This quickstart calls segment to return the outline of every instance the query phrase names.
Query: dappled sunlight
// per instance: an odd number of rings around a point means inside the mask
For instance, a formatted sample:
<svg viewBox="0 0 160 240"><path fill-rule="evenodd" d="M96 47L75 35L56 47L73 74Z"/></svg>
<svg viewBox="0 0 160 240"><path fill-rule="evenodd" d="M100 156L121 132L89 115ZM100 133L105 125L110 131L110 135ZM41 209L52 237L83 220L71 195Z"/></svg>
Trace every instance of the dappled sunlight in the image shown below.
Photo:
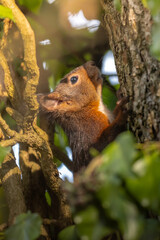
<svg viewBox="0 0 160 240"><path fill-rule="evenodd" d="M91 32L97 31L98 28L100 24L100 21L95 19L91 20L86 19L82 10L81 9L78 13L72 14L70 11L68 14L68 19L72 27L78 29L89 28L87 29Z"/></svg>

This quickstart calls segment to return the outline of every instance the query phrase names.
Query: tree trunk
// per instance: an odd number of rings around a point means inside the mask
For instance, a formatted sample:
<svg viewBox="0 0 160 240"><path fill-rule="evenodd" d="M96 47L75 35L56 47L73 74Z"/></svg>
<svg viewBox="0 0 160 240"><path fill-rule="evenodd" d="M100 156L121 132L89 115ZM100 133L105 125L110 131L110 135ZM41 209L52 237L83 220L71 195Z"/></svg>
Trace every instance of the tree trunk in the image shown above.
<svg viewBox="0 0 160 240"><path fill-rule="evenodd" d="M151 56L149 48L151 41L151 24L152 26L151 16L149 10L145 8L140 0L121 0L121 11L116 10L113 0L101 0L105 13L105 17L104 15L106 29L109 36L110 46L114 55L118 76L121 88L120 89L122 96L129 96L129 123L131 131L135 134L138 142L142 142L154 140L160 140L160 65L159 61Z"/></svg>

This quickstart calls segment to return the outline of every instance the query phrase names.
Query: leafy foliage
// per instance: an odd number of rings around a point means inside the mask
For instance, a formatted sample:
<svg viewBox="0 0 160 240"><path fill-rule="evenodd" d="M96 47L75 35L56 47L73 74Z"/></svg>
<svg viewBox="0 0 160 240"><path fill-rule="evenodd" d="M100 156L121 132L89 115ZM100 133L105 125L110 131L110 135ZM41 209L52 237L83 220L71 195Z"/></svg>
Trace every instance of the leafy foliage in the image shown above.
<svg viewBox="0 0 160 240"><path fill-rule="evenodd" d="M59 236L59 240L65 240L63 239L68 240L76 240L77 239L76 228L75 226L70 226L66 228L60 232Z"/></svg>
<svg viewBox="0 0 160 240"><path fill-rule="evenodd" d="M33 12L37 12L41 6L41 5L43 1L44 0L31 0L33 1L27 0L18 0L19 4L24 6L29 10Z"/></svg>
<svg viewBox="0 0 160 240"><path fill-rule="evenodd" d="M142 240L147 239L158 240L160 235L160 225L157 217L155 216L159 214L160 204L160 152L156 144L140 145L141 150L138 149L133 137L129 132L127 132L120 135L116 140L105 149L101 157L93 161L100 161L101 163L94 173L90 176L83 174L79 183L75 183L75 187L69 183L66 187L69 197L74 217L75 226L66 229L61 232L59 236L59 239L67 240L67 233L75 239L83 239L99 240L108 235L122 235L124 239L131 240Z"/></svg>
<svg viewBox="0 0 160 240"><path fill-rule="evenodd" d="M160 4L159 0L142 0L146 7L148 6L150 8L151 12L154 16L160 13Z"/></svg>
<svg viewBox="0 0 160 240"><path fill-rule="evenodd" d="M40 234L40 229L42 221L39 215L35 213L33 214L30 212L19 215L19 216L16 217L15 223L8 229L6 231L6 239L9 240L34 240L38 238Z"/></svg>
<svg viewBox="0 0 160 240"><path fill-rule="evenodd" d="M12 10L8 8L1 5L0 6L0 18L8 18L14 21L14 16L13 18Z"/></svg>
<svg viewBox="0 0 160 240"><path fill-rule="evenodd" d="M114 0L114 4L117 10L120 11L121 7L121 5L120 0Z"/></svg>
<svg viewBox="0 0 160 240"><path fill-rule="evenodd" d="M0 147L0 166L3 161L6 155L10 152L11 148L12 147L7 147L5 148L1 146Z"/></svg>
<svg viewBox="0 0 160 240"><path fill-rule="evenodd" d="M105 105L109 108L107 109L113 110L116 104L117 99L115 95L108 87L104 86L102 92L102 96L104 104L107 104Z"/></svg>

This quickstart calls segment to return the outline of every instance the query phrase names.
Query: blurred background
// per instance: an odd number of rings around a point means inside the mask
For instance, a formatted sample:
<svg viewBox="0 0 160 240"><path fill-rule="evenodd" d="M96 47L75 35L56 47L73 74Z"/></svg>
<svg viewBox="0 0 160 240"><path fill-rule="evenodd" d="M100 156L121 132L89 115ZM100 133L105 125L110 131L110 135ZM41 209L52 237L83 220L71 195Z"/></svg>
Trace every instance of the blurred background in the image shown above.
<svg viewBox="0 0 160 240"><path fill-rule="evenodd" d="M106 31L103 26L103 13L99 0L93 0L88 1L84 0L78 1L70 0L47 0L42 2L36 12L27 11L26 14L34 30L37 44L37 55L38 65L40 68L40 83L38 87L38 92L47 92L52 91L63 76L71 70L89 60L94 60L105 76L105 85L103 89L103 100L111 110L114 108L116 100L115 91L118 87L115 65L112 53L109 49L108 37ZM72 158L71 151L68 145L68 141L62 129L57 125L55 136L55 144L68 154L69 157ZM63 166L65 165L59 163L60 165L59 170L63 178L66 177L72 180L72 174ZM110 84L115 86L112 88L109 87Z"/></svg>
<svg viewBox="0 0 160 240"><path fill-rule="evenodd" d="M37 60L40 71L40 79L37 91L39 93L47 93L53 91L55 87L63 76L78 66L83 64L87 61L91 60L95 61L96 65L100 68L104 78L103 97L103 101L111 111L114 107L116 102L116 91L119 86L117 78L113 55L110 50L107 33L103 26L103 12L99 0L82 0L78 1L72 0L18 0L17 3L29 21L35 34L37 53ZM21 67L23 60L23 46L20 34L15 25L13 24L9 32L8 55L10 66L16 74L15 74L14 78L20 83L25 74ZM57 125L54 140L55 144L71 158L72 158L71 151L68 145L68 141L62 129ZM1 103L1 111L3 116L12 128L16 127L15 123L5 111L4 105ZM68 176L72 181L72 175L58 160L57 162L63 177ZM18 151L19 147L18 144L13 148L18 162Z"/></svg>

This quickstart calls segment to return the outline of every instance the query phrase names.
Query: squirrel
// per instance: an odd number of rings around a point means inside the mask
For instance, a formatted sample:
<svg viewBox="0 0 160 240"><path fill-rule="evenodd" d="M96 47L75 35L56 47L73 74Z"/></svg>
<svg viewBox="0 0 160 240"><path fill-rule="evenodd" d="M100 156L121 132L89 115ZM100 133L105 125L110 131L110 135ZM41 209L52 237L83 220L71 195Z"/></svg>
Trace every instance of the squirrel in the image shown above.
<svg viewBox="0 0 160 240"><path fill-rule="evenodd" d="M99 69L98 69L93 61L90 61L76 68L65 76L60 82L52 93L46 94L40 94L38 98L40 108L44 113L49 115L49 118L53 124L56 122L64 129L68 137L73 156L73 172L76 173L82 168L87 166L91 160L90 149L94 148L100 152L111 142L115 139L118 134L125 130L126 120L126 111L124 107L126 103L126 99L119 100L112 114L104 105L102 101L102 88L103 80Z"/></svg>

